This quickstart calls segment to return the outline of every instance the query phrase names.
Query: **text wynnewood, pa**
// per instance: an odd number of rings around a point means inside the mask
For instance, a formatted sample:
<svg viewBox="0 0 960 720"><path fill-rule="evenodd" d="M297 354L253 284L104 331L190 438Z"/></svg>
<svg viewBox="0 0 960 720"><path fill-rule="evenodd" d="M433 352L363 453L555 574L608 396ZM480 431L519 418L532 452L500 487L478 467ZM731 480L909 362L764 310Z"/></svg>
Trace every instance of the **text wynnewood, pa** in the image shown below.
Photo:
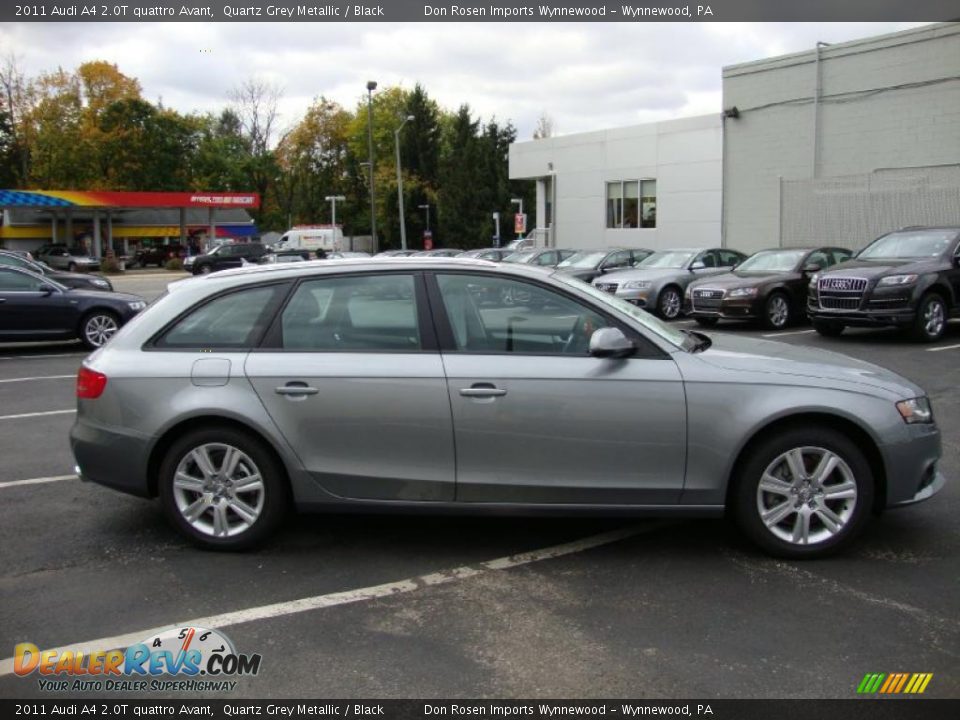
<svg viewBox="0 0 960 720"><path fill-rule="evenodd" d="M709 5L682 5L670 7L649 7L624 4L617 6L574 6L564 7L547 5L511 6L487 5L489 6L451 4L447 5L434 5L424 4L423 9L424 17L447 18L477 18L506 19L523 18L556 19L622 18L626 20L639 20L649 18L674 17L679 18L707 18L713 16L713 11Z"/></svg>

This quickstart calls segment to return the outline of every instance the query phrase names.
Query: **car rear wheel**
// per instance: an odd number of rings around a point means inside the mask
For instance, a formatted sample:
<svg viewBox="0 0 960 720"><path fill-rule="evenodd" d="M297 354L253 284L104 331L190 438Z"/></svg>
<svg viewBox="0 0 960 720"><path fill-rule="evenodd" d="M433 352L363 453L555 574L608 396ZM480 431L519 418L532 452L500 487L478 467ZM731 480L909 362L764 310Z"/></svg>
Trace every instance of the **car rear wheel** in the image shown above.
<svg viewBox="0 0 960 720"><path fill-rule="evenodd" d="M694 318L697 324L703 327L713 327L717 325L719 318L715 317L710 317L698 316Z"/></svg>
<svg viewBox="0 0 960 720"><path fill-rule="evenodd" d="M283 473L277 461L261 441L248 433L236 429L223 427L192 431L176 441L163 458L159 478L160 497L165 514L177 530L197 545L210 549L229 550L247 549L260 544L276 530L288 507L288 493Z"/></svg>
<svg viewBox="0 0 960 720"><path fill-rule="evenodd" d="M678 288L671 286L661 291L657 306L659 314L665 319L670 320L677 318L681 312L682 302L681 294Z"/></svg>
<svg viewBox="0 0 960 720"><path fill-rule="evenodd" d="M851 542L860 532L869 518L874 492L874 479L870 466L861 450L845 435L834 430L797 428L774 435L751 452L734 482L733 509L738 523L747 536L767 552L775 556L798 559L820 557L837 551Z"/></svg>
<svg viewBox="0 0 960 720"><path fill-rule="evenodd" d="M812 325L815 331L819 334L826 337L837 337L841 335L844 329L844 324L834 321L812 319Z"/></svg>
<svg viewBox="0 0 960 720"><path fill-rule="evenodd" d="M101 347L116 333L120 326L117 316L108 311L94 311L85 317L81 323L80 336L81 340L88 349L95 350Z"/></svg>
<svg viewBox="0 0 960 720"><path fill-rule="evenodd" d="M69 262L67 266L67 270L70 272L75 272L77 271L77 267L76 263L72 262Z"/></svg>
<svg viewBox="0 0 960 720"><path fill-rule="evenodd" d="M209 274L213 271L211 266L207 264L204 264L199 267L199 272L204 275Z"/></svg>
<svg viewBox="0 0 960 720"><path fill-rule="evenodd" d="M781 292L774 292L768 297L764 306L763 324L767 329L776 330L784 329L789 324L790 316L790 307L788 298Z"/></svg>
<svg viewBox="0 0 960 720"><path fill-rule="evenodd" d="M947 322L947 309L943 298L938 294L930 292L922 298L918 308L912 331L913 338L921 342L933 342L942 337L945 331Z"/></svg>

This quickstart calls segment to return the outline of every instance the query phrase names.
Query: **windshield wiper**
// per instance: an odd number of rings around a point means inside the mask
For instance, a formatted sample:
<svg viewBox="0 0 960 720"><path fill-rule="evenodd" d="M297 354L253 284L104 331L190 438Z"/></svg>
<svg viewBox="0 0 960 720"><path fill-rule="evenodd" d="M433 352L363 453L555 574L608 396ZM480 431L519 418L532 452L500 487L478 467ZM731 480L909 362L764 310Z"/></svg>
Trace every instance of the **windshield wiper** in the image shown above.
<svg viewBox="0 0 960 720"><path fill-rule="evenodd" d="M712 344L712 340L706 335L698 331L684 330L683 331L691 341L692 345L689 350L690 352L695 353L708 349Z"/></svg>

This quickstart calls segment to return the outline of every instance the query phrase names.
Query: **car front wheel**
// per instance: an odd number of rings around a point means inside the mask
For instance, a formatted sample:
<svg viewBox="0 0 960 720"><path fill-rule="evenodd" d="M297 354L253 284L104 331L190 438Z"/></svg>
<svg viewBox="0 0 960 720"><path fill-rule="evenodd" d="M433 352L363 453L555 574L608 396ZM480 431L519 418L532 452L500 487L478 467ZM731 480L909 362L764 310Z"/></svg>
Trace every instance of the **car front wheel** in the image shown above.
<svg viewBox="0 0 960 720"><path fill-rule="evenodd" d="M181 533L197 545L210 549L239 550L251 548L261 543L276 530L285 513L288 503L287 487L279 463L260 440L249 434L233 428L209 428L188 433L173 444L163 459L159 474L161 503L168 518Z"/></svg>
<svg viewBox="0 0 960 720"><path fill-rule="evenodd" d="M682 303L680 292L676 287L667 287L661 292L657 307L660 315L665 319L672 320L678 317L681 311Z"/></svg>
<svg viewBox="0 0 960 720"><path fill-rule="evenodd" d="M81 325L80 338L88 349L95 350L103 346L119 329L119 321L115 315L107 311L95 311L85 317Z"/></svg>
<svg viewBox="0 0 960 720"><path fill-rule="evenodd" d="M767 329L780 330L786 328L789 323L790 315L790 307L788 298L782 292L774 292L768 298L764 307L763 324Z"/></svg>
<svg viewBox="0 0 960 720"><path fill-rule="evenodd" d="M861 450L847 437L838 431L798 428L775 435L752 451L734 481L733 509L738 523L747 536L768 553L780 557L798 559L820 557L834 552L849 544L864 527L873 504L874 480L870 466Z"/></svg>
<svg viewBox="0 0 960 720"><path fill-rule="evenodd" d="M942 337L946 329L947 317L947 307L941 296L935 293L929 293L923 297L919 305L912 330L913 338L921 342L933 342Z"/></svg>

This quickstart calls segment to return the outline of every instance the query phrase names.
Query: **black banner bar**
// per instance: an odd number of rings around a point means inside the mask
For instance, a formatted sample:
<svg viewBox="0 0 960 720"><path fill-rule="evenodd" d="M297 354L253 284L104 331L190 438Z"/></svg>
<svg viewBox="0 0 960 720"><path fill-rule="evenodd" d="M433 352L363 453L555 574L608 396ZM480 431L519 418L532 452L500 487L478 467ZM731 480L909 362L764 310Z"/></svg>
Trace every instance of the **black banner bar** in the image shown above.
<svg viewBox="0 0 960 720"><path fill-rule="evenodd" d="M307 2L296 0L188 0L177 2L166 0L38 0L34 2L0 4L0 21L45 22L458 22L604 22L627 23L670 21L943 21L960 19L957 0L843 0L799 0L795 2L781 2L777 0L697 0L691 4L683 0L626 0L622 2L589 0L545 0L539 2L520 0L406 0Z"/></svg>
<svg viewBox="0 0 960 720"><path fill-rule="evenodd" d="M112 699L67 700L47 699L31 701L0 700L0 718L136 718L168 716L214 718L324 718L331 720L374 718L403 719L499 718L541 720L565 720L569 718L626 718L630 720L649 718L702 718L712 720L826 720L952 720L960 715L960 701L911 698L828 700L604 700L598 701L563 700L293 700L132 700Z"/></svg>

